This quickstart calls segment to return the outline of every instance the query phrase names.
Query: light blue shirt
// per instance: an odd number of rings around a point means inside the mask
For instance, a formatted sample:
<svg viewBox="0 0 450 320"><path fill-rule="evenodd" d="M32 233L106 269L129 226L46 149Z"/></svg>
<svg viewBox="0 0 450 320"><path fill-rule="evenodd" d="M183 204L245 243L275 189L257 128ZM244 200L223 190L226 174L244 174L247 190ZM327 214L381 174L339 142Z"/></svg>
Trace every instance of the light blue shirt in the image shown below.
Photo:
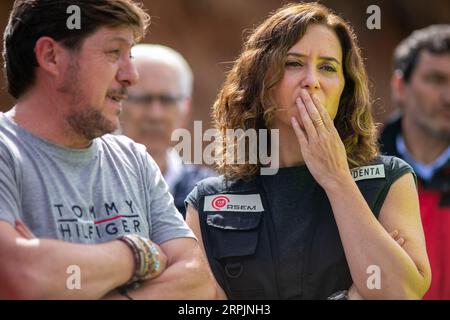
<svg viewBox="0 0 450 320"><path fill-rule="evenodd" d="M406 162L407 162L411 165L418 176L424 180L427 181L431 180L436 172L446 164L450 158L450 145L436 160L429 164L424 164L414 159L407 149L404 139L401 135L397 135L396 140L396 146L398 151Z"/></svg>

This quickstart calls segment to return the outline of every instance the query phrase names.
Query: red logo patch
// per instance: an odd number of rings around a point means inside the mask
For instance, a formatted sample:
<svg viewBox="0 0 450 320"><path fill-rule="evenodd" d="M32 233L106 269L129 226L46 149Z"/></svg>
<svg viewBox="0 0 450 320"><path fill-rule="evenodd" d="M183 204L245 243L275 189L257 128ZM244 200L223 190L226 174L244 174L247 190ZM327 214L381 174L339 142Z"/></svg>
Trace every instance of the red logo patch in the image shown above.
<svg viewBox="0 0 450 320"><path fill-rule="evenodd" d="M229 198L225 196L217 196L212 200L211 204L214 209L219 210L225 206L228 202L230 202Z"/></svg>

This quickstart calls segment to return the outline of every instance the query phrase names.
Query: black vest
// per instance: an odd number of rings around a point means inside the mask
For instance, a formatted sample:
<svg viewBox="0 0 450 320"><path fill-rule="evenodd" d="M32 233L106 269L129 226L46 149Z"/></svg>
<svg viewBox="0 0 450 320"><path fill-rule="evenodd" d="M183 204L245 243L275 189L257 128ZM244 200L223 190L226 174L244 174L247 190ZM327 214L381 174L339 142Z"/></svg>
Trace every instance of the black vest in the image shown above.
<svg viewBox="0 0 450 320"><path fill-rule="evenodd" d="M198 209L202 236L207 256L214 275L230 299L325 299L334 292L348 289L353 283L340 238L339 232L329 202L323 189L314 181L309 189L311 193L306 211L310 211L308 226L298 238L300 242L291 244L298 254L296 265L301 270L298 278L292 280L291 289L286 284L285 278L282 284L280 273L282 269L280 258L280 251L277 245L287 234L283 232L276 232L273 221L274 214L281 214L270 209L274 197L267 194L262 177L257 177L250 182L225 180L223 176L202 180L186 201ZM352 170L352 175L369 206L377 218L391 185L394 181L407 172L412 172L411 167L401 160L393 157L380 156L367 166Z"/></svg>

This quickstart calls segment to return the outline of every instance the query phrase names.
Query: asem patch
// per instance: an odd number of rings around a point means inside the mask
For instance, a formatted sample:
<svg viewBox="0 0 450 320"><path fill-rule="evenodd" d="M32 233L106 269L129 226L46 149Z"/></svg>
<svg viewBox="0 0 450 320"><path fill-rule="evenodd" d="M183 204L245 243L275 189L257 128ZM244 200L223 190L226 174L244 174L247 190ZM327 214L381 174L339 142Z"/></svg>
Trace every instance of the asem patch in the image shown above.
<svg viewBox="0 0 450 320"><path fill-rule="evenodd" d="M239 195L233 194L221 194L219 195L211 195L205 197L204 206L204 211L222 211L245 212L260 212L264 211L260 195L258 194Z"/></svg>

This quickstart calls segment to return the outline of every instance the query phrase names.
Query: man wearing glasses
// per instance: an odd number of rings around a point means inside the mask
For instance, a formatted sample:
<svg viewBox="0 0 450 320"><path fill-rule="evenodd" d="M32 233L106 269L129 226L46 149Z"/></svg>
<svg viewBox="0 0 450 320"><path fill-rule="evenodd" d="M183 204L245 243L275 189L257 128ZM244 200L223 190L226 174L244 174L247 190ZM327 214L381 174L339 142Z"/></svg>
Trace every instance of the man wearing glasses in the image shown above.
<svg viewBox="0 0 450 320"><path fill-rule="evenodd" d="M176 151L171 148L171 135L174 130L184 125L192 105L192 97L193 77L191 69L185 59L177 52L165 46L149 44L139 44L132 49L132 53L140 78L139 82L129 89L129 95L121 117L122 133L145 146L160 168L173 196L177 208L185 217L185 210L184 201L187 195L193 188L196 182L214 174L211 170L198 166L184 164Z"/></svg>

